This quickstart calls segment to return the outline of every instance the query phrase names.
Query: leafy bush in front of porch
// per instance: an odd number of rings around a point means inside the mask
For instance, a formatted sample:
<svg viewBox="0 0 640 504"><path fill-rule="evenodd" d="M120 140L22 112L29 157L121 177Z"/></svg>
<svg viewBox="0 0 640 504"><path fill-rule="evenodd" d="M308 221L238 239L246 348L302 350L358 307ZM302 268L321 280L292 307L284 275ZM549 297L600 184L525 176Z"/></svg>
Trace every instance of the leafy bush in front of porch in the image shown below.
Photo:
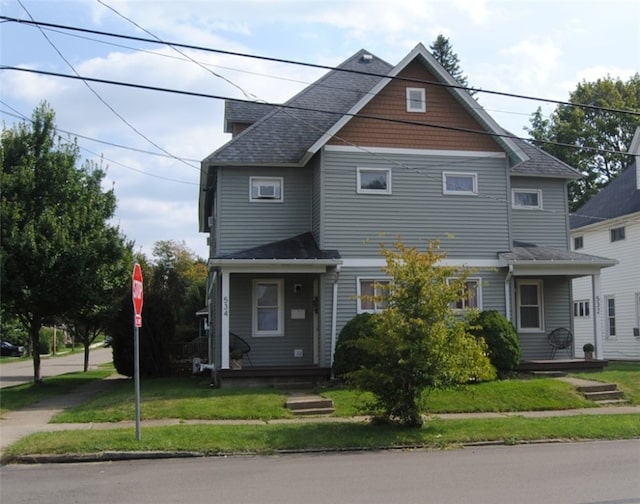
<svg viewBox="0 0 640 504"><path fill-rule="evenodd" d="M478 313L471 322L471 333L477 338L482 338L487 345L491 362L498 371L501 376L507 376L513 373L520 360L521 354L521 349L517 333L512 323L505 318L501 313L495 310L488 310Z"/></svg>
<svg viewBox="0 0 640 504"><path fill-rule="evenodd" d="M377 413L383 421L399 421L403 425L418 427L422 425L422 394L425 389L437 389L460 383L479 382L495 379L497 373L488 358L486 344L469 333L467 319L455 315L452 306L465 297L468 272L441 264L446 255L440 252L438 242L430 243L426 251L422 252L397 242L394 249L382 249L386 261L385 272L393 280L388 284L381 284L375 295L368 297L378 305L384 305L386 309L371 316L372 332L354 341L355 349L365 355L366 365L346 374L347 382L359 390L371 392L375 399Z"/></svg>
<svg viewBox="0 0 640 504"><path fill-rule="evenodd" d="M337 342L334 357L333 371L336 377L346 377L349 373L370 365L373 363L372 357L358 346L358 340L370 336L374 330L372 314L368 313L362 313L357 315L346 324L340 332Z"/></svg>

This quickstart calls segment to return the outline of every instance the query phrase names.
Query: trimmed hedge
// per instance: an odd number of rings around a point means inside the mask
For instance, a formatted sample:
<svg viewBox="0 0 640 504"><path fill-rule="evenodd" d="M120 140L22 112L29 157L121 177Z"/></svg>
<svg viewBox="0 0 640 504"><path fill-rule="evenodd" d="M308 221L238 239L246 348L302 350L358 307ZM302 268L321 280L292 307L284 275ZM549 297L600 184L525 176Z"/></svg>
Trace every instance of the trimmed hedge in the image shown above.
<svg viewBox="0 0 640 504"><path fill-rule="evenodd" d="M495 310L482 311L472 321L472 327L470 332L477 338L483 338L488 347L491 362L501 375L507 375L513 372L520 360L521 354L521 349L518 336L513 324L506 319L501 313Z"/></svg>

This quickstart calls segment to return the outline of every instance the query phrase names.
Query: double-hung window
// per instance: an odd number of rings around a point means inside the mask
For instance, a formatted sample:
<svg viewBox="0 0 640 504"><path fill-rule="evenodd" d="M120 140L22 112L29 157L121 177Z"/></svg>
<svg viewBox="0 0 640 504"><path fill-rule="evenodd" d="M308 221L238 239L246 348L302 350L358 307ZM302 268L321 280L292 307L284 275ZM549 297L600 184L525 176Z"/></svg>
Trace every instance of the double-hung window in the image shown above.
<svg viewBox="0 0 640 504"><path fill-rule="evenodd" d="M357 193L372 194L391 194L391 170L384 168L359 168L357 170Z"/></svg>
<svg viewBox="0 0 640 504"><path fill-rule="evenodd" d="M462 297L450 305L451 309L462 311L475 308L482 309L481 281L480 278L467 278L463 290ZM455 279L447 279L448 283Z"/></svg>
<svg viewBox="0 0 640 504"><path fill-rule="evenodd" d="M517 294L518 326L519 331L528 332L544 331L543 318L542 285L542 280L525 280L518 281Z"/></svg>
<svg viewBox="0 0 640 504"><path fill-rule="evenodd" d="M478 187L477 174L468 172L443 172L442 175L443 193L451 195L478 195Z"/></svg>
<svg viewBox="0 0 640 504"><path fill-rule="evenodd" d="M578 236L574 237L574 250L578 250L583 248L584 246L584 240L583 236Z"/></svg>
<svg viewBox="0 0 640 504"><path fill-rule="evenodd" d="M267 279L265 280L254 280L253 285L253 336L280 336L284 335L284 281L281 279Z"/></svg>
<svg viewBox="0 0 640 504"><path fill-rule="evenodd" d="M616 316L615 297L605 297L606 317L606 338L616 338L617 335L616 330Z"/></svg>
<svg viewBox="0 0 640 504"><path fill-rule="evenodd" d="M518 209L537 210L542 208L542 190L518 189L512 189L512 204L513 208Z"/></svg>
<svg viewBox="0 0 640 504"><path fill-rule="evenodd" d="M283 202L283 177L250 177L250 201L255 202L259 201L264 202Z"/></svg>
<svg viewBox="0 0 640 504"><path fill-rule="evenodd" d="M408 87L406 90L406 104L407 112L426 112L426 93L425 88L419 88Z"/></svg>
<svg viewBox="0 0 640 504"><path fill-rule="evenodd" d="M618 241L625 240L625 227L623 226L624 227L619 227L610 229L610 241L613 242Z"/></svg>
<svg viewBox="0 0 640 504"><path fill-rule="evenodd" d="M380 299L385 295L385 287L389 285L390 280L385 278L357 278L357 313L365 313L363 312L373 313L382 311L386 306L384 299Z"/></svg>

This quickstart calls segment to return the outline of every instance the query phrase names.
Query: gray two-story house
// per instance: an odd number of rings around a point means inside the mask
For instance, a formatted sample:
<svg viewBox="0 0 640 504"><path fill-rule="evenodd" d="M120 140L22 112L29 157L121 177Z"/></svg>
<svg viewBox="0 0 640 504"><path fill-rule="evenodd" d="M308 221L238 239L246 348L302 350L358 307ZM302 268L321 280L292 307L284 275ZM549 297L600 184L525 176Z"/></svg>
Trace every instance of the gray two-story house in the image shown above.
<svg viewBox="0 0 640 504"><path fill-rule="evenodd" d="M363 49L280 106L228 101L225 111L225 130L233 135L231 140L202 161L199 213L200 230L210 234L209 282L210 358L222 370L230 366L229 348L236 334L249 343L252 367L330 368L339 331L355 314L383 308L358 297L374 290L376 282L385 282L379 243L391 246L398 236L406 244L425 248L429 240L439 239L448 263L473 269L465 298L455 309L496 309L506 315L517 328L525 359L549 359L548 332L558 327L572 328L571 278L588 275L596 285L600 268L612 264L606 259L570 252L566 182L580 176L575 169L504 131L420 44L394 67ZM558 353L557 358L573 357L572 347Z"/></svg>

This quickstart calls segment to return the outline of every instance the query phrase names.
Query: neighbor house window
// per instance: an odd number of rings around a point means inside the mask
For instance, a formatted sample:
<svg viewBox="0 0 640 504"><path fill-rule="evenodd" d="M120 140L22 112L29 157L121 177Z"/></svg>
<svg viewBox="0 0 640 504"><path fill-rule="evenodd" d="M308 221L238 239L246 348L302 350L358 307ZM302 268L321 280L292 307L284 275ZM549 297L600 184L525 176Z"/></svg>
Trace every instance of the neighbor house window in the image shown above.
<svg viewBox="0 0 640 504"><path fill-rule="evenodd" d="M512 206L517 209L542 209L542 194L541 190L534 190L512 189Z"/></svg>
<svg viewBox="0 0 640 504"><path fill-rule="evenodd" d="M518 329L522 331L544 331L543 325L542 280L521 280L518 282L517 293Z"/></svg>
<svg viewBox="0 0 640 504"><path fill-rule="evenodd" d="M283 177L250 177L250 201L283 202Z"/></svg>
<svg viewBox="0 0 640 504"><path fill-rule="evenodd" d="M589 300L582 300L580 301L575 301L573 304L573 314L575 318L582 317L590 317L590 304Z"/></svg>
<svg viewBox="0 0 640 504"><path fill-rule="evenodd" d="M584 243L583 236L579 236L574 238L574 250L578 250L583 248L584 247Z"/></svg>
<svg viewBox="0 0 640 504"><path fill-rule="evenodd" d="M475 308L482 309L481 286L481 282L479 278L467 278L464 287L463 297L455 302L451 303L450 307L454 310L458 310L462 311ZM449 282L454 279L448 279L447 282Z"/></svg>
<svg viewBox="0 0 640 504"><path fill-rule="evenodd" d="M606 338L616 338L616 318L615 297L605 297L606 315Z"/></svg>
<svg viewBox="0 0 640 504"><path fill-rule="evenodd" d="M357 193L382 194L391 194L391 169L364 168L357 168Z"/></svg>
<svg viewBox="0 0 640 504"><path fill-rule="evenodd" d="M614 228L610 229L610 236L611 242L620 241L625 239L625 227L617 227L619 228Z"/></svg>
<svg viewBox="0 0 640 504"><path fill-rule="evenodd" d="M443 190L443 194L468 195L478 195L477 173L455 172L443 172L442 176Z"/></svg>
<svg viewBox="0 0 640 504"><path fill-rule="evenodd" d="M269 279L265 280L254 280L253 285L253 336L282 336L284 333L283 320L284 322L284 281L281 279Z"/></svg>
<svg viewBox="0 0 640 504"><path fill-rule="evenodd" d="M389 286L390 280L382 278L357 278L357 312L360 313L367 312L371 313L383 311L386 306L385 301L371 299L372 295L374 297L383 296L385 292L384 286Z"/></svg>
<svg viewBox="0 0 640 504"><path fill-rule="evenodd" d="M406 89L406 104L408 112L426 112L426 93L424 88L412 88L410 87Z"/></svg>

